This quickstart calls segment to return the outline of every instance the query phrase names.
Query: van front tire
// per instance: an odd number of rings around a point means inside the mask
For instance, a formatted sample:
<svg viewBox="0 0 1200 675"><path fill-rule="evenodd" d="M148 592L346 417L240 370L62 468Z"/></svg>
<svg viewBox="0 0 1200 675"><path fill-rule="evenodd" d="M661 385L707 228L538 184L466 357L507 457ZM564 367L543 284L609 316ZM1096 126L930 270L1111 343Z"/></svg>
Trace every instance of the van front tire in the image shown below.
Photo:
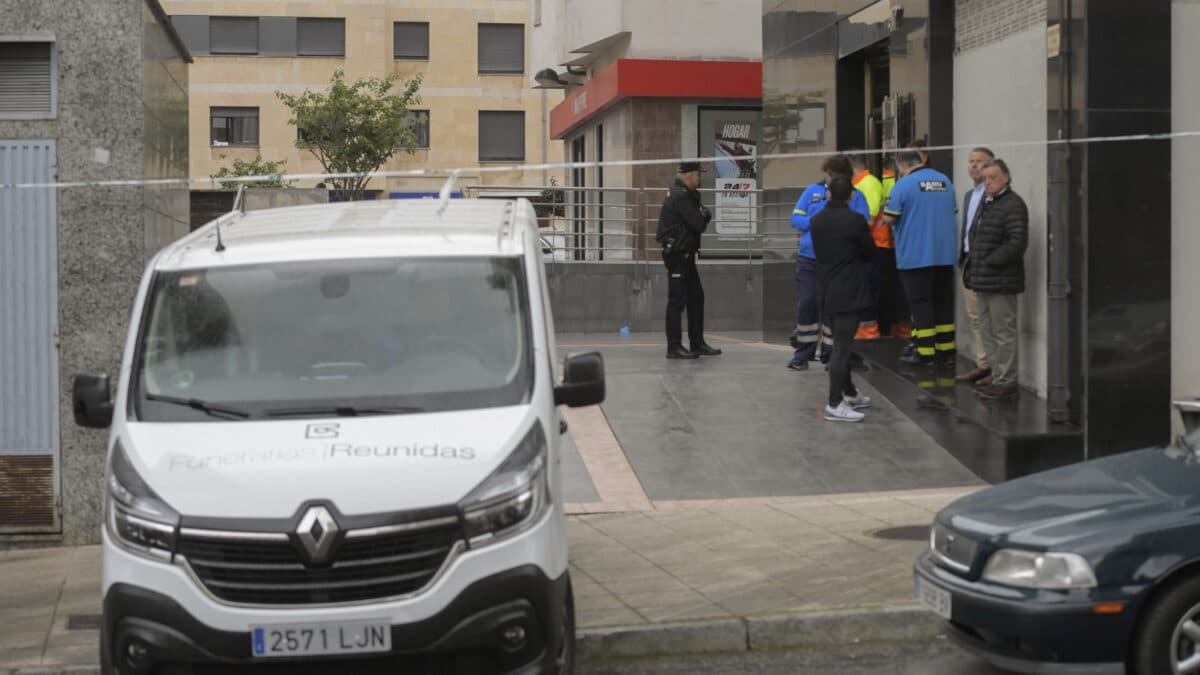
<svg viewBox="0 0 1200 675"><path fill-rule="evenodd" d="M562 637L557 653L554 671L555 675L573 675L575 671L576 655L576 635L575 610L571 580L567 571L567 580L564 598Z"/></svg>

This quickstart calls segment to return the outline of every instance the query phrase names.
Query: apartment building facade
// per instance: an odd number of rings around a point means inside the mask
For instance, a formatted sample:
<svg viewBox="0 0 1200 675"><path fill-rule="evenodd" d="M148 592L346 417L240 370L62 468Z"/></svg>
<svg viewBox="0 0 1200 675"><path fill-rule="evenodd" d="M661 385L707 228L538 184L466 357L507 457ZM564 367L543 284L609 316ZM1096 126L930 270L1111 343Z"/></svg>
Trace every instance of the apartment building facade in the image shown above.
<svg viewBox="0 0 1200 675"><path fill-rule="evenodd" d="M424 78L412 116L419 135L416 153L399 152L381 169L396 170L467 168L460 179L463 184L522 185L547 183L545 172L480 172L479 167L558 161L562 152L543 143L545 111L556 102L553 93L533 91L529 71L528 40L529 6L525 0L470 0L450 4L433 0L382 0L370 3L346 0L254 4L235 0L165 0L175 26L196 59L191 69L191 176L204 179L236 159L286 160L288 174L321 173L321 166L308 150L296 149L297 129L288 123L289 111L275 95L277 91L293 94L326 89L335 70L343 69L347 81L396 73L402 83L419 74ZM438 191L444 176L375 178L367 187L393 197L416 196ZM317 181L308 179L296 185L311 188Z"/></svg>
<svg viewBox="0 0 1200 675"><path fill-rule="evenodd" d="M753 182L761 98L762 33L760 0L530 0L532 23L531 69L537 86L565 91L565 99L550 111L549 135L570 162L657 160L684 157L720 157L704 175L703 187L712 188L723 178ZM568 195L568 216L572 221L573 258L581 260L639 258L656 254L646 223L654 221L662 194L646 197L635 192L640 188L663 188L673 181L675 165L668 163L571 169L566 183L577 191ZM716 222L712 233L727 233L733 238L750 233L753 223L745 218L737 222Z"/></svg>

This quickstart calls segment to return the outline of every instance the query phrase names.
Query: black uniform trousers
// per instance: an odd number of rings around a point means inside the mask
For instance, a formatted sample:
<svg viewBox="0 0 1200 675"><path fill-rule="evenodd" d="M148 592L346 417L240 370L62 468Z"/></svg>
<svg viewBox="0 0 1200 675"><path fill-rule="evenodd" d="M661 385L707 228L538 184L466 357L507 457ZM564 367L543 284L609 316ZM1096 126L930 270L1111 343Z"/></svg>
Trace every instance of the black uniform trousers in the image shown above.
<svg viewBox="0 0 1200 675"><path fill-rule="evenodd" d="M663 253L663 260L668 272L668 299L666 311L666 334L668 347L682 347L681 320L685 308L688 318L688 334L691 348L695 348L703 344L704 306L704 294L697 268L695 252L683 253L674 252L669 254Z"/></svg>
<svg viewBox="0 0 1200 675"><path fill-rule="evenodd" d="M946 265L900 270L900 274L913 316L913 336L916 341L918 353L923 361L932 361L940 357L952 356L955 352L955 302L954 298L955 280L954 266Z"/></svg>

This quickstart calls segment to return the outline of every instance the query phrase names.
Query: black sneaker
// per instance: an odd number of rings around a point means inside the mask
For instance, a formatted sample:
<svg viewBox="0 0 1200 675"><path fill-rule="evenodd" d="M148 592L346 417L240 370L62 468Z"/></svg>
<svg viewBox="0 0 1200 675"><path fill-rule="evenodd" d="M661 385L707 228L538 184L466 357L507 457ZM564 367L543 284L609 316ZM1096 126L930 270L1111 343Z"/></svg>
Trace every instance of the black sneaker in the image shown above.
<svg viewBox="0 0 1200 675"><path fill-rule="evenodd" d="M787 364L787 368L796 371L805 371L809 370L809 365L807 361L791 361Z"/></svg>
<svg viewBox="0 0 1200 675"><path fill-rule="evenodd" d="M699 355L687 350L681 346L676 347L669 347L666 356L669 359L698 359Z"/></svg>

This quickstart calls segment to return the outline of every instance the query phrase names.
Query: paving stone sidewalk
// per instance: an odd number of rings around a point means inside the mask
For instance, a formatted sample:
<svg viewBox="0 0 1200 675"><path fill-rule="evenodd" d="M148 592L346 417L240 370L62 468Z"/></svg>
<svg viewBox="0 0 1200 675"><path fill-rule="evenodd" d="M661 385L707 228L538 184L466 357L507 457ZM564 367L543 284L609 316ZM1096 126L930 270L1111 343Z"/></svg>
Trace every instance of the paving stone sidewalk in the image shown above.
<svg viewBox="0 0 1200 675"><path fill-rule="evenodd" d="M797 617L847 609L890 611L912 605L911 562L926 544L922 539L880 539L874 533L899 526L927 526L936 510L976 487L890 493L704 501L656 502L654 510L569 516L568 531L578 621L584 646L590 634L597 639L594 650L618 649L608 639L616 626L625 635L671 627L734 645L746 641L746 619L771 616ZM0 672L73 672L68 667L81 666L91 673L96 665L100 606L100 547L89 546L0 551Z"/></svg>

